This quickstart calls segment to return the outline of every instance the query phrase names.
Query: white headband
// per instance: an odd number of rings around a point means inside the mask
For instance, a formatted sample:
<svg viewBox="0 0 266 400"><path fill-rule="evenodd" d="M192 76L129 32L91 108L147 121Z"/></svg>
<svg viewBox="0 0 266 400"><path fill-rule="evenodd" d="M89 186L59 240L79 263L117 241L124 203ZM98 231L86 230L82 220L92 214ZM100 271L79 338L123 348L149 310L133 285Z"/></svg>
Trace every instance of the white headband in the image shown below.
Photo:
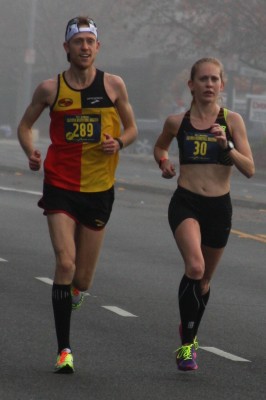
<svg viewBox="0 0 266 400"><path fill-rule="evenodd" d="M73 23L70 22L66 29L65 40L66 42L70 40L75 34L80 33L86 32L93 33L96 37L97 40L97 28L93 21L89 20L88 22L88 26L86 26L78 27L78 21L73 21Z"/></svg>

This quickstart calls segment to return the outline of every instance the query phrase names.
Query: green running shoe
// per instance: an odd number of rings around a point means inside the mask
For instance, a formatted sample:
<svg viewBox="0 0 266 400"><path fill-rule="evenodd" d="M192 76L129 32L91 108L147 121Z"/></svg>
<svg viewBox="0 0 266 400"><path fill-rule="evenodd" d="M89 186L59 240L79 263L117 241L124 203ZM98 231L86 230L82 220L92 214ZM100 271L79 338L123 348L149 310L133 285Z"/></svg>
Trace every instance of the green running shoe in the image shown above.
<svg viewBox="0 0 266 400"><path fill-rule="evenodd" d="M194 345L192 352L193 350L193 356L195 360L197 356L196 350L197 351L199 348L199 344L197 336L195 336L193 340L193 347ZM182 344L182 325L180 322L179 329L179 333L181 341Z"/></svg>
<svg viewBox="0 0 266 400"><path fill-rule="evenodd" d="M195 351L197 351L199 348L199 344L197 336L195 336L193 340L193 343Z"/></svg>
<svg viewBox="0 0 266 400"><path fill-rule="evenodd" d="M74 373L73 356L70 349L63 349L57 357L57 361L55 365L55 371L53 372L58 373L67 374Z"/></svg>
<svg viewBox="0 0 266 400"><path fill-rule="evenodd" d="M177 352L176 359L178 369L184 371L189 371L196 370L198 367L193 354L194 345L193 344L184 345L177 349L176 352Z"/></svg>
<svg viewBox="0 0 266 400"><path fill-rule="evenodd" d="M80 291L76 288L72 286L71 288L72 304L72 310L76 310L80 308L84 300L84 293Z"/></svg>

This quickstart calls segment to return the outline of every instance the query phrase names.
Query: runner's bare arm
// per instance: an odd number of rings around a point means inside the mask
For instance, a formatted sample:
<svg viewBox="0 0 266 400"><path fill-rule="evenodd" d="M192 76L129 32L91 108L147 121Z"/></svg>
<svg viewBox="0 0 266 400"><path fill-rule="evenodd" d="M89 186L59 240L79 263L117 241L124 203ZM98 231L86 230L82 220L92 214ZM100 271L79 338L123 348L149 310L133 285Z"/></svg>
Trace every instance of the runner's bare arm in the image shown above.
<svg viewBox="0 0 266 400"><path fill-rule="evenodd" d="M248 141L246 129L243 119L240 114L230 111L228 118L228 123L231 130L233 139L235 144L235 149L231 150L229 154L234 164L239 171L244 175L249 178L253 176L255 172L255 167L253 158L250 146Z"/></svg>
<svg viewBox="0 0 266 400"><path fill-rule="evenodd" d="M133 110L129 101L127 90L123 79L115 75L107 74L106 79L106 88L111 98L114 102L117 108L123 127L122 140L124 147L130 145L136 138L138 134L137 128L136 124Z"/></svg>
<svg viewBox="0 0 266 400"><path fill-rule="evenodd" d="M33 136L32 133L32 128L34 124L46 107L47 108L51 103L52 99L54 95L55 85L55 80L48 80L41 83L36 89L33 95L32 100L25 112L18 126L17 132L19 141L24 151L28 157L28 159L34 150Z"/></svg>

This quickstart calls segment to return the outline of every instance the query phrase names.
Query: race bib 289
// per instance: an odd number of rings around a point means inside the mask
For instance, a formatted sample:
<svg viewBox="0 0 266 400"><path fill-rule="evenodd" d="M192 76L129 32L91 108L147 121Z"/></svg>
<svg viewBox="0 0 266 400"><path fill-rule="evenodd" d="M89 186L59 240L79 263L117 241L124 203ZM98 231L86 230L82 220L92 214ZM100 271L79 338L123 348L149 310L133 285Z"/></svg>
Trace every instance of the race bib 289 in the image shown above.
<svg viewBox="0 0 266 400"><path fill-rule="evenodd" d="M64 119L64 125L65 137L67 142L76 143L96 143L100 142L101 136L101 114L90 114L88 115L66 115Z"/></svg>

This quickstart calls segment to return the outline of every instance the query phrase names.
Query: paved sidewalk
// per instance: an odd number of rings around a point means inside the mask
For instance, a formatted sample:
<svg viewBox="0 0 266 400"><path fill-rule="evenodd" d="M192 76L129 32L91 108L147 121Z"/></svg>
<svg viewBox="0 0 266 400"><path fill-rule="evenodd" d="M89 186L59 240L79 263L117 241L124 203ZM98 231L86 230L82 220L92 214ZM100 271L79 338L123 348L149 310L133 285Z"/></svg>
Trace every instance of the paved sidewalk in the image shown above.
<svg viewBox="0 0 266 400"><path fill-rule="evenodd" d="M118 185L129 188L133 188L145 191L149 190L158 193L171 193L175 190L176 184L176 179L167 180L162 178L160 170L156 164L152 155L143 155L129 154L125 152L121 152L120 161L116 176ZM261 208L266 209L266 173L263 171L258 171L252 179L250 180L241 175L236 169L232 177L231 194L233 202L238 203L238 205L249 206L253 208ZM16 139L2 139L0 142L0 170L12 170L33 173L28 170L28 163L24 153ZM44 160L48 144L48 140L41 140L35 145L41 152ZM178 159L172 161L178 162Z"/></svg>

